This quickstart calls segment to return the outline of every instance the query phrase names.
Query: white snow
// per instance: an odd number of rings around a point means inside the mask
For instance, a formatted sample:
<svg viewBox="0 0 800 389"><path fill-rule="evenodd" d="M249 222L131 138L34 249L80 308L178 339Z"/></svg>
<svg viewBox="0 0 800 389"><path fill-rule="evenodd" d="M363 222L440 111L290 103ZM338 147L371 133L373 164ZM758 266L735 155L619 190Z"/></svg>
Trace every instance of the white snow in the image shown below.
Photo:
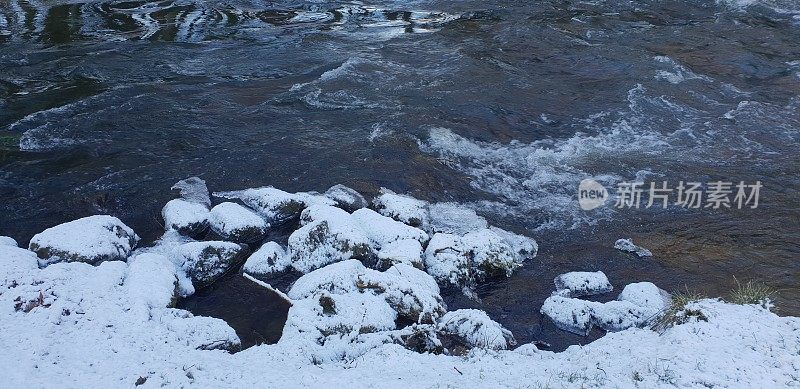
<svg viewBox="0 0 800 389"><path fill-rule="evenodd" d="M387 216L412 226L419 227L427 223L428 217L427 202L409 196L397 194L389 189L381 188L380 193L373 201L374 205L382 215Z"/></svg>
<svg viewBox="0 0 800 389"><path fill-rule="evenodd" d="M229 242L219 241L205 241L201 242L191 242L182 244L174 250L178 257L169 258L190 277L195 288L199 288L209 284L221 276L235 265L239 260L243 259L242 253L244 248L238 244Z"/></svg>
<svg viewBox="0 0 800 389"><path fill-rule="evenodd" d="M18 247L18 244L15 239L12 238L7 236L0 236L0 246L9 246Z"/></svg>
<svg viewBox="0 0 800 389"><path fill-rule="evenodd" d="M47 229L33 237L30 242L29 249L37 253L40 259L40 266L46 266L53 263L65 261L75 261L91 263L113 260L123 260L127 258L140 238L128 227L116 217L105 215L94 215L61 224Z"/></svg>
<svg viewBox="0 0 800 389"><path fill-rule="evenodd" d="M327 190L324 194L324 196L336 202L336 206L341 208L349 212L352 212L358 209L367 207L368 204L365 198L359 193L353 189L343 185L337 184Z"/></svg>
<svg viewBox="0 0 800 389"><path fill-rule="evenodd" d="M253 275L262 276L287 270L291 265L291 261L285 250L277 242L268 242L263 244L260 248L249 257L243 266L244 271Z"/></svg>
<svg viewBox="0 0 800 389"><path fill-rule="evenodd" d="M571 272L559 275L554 280L556 290L555 294L566 297L577 297L588 296L610 292L613 288L605 274L600 271L595 272Z"/></svg>
<svg viewBox="0 0 800 389"><path fill-rule="evenodd" d="M422 258L423 248L419 241L415 239L401 239L383 245L378 253L379 266L383 268L396 264L403 263L420 269L424 269L424 264Z"/></svg>
<svg viewBox="0 0 800 389"><path fill-rule="evenodd" d="M370 240L362 229L358 226L347 212L336 207L324 205L314 205L304 210L301 215L301 221L302 227L292 233L288 240L288 251L294 268L301 272L306 273L310 271L332 263L352 258L360 258L368 256L372 249Z"/></svg>
<svg viewBox="0 0 800 389"><path fill-rule="evenodd" d="M362 208L352 213L352 217L362 228L374 245L380 247L391 242L403 239L413 239L418 241L422 244L428 243L428 234L417 228L405 224L366 208Z"/></svg>
<svg viewBox="0 0 800 389"><path fill-rule="evenodd" d="M447 202L430 204L428 208L429 219L426 228L432 232L441 232L462 235L474 231L488 228L488 224L485 218L478 216L474 210L465 207L456 203Z"/></svg>
<svg viewBox="0 0 800 389"><path fill-rule="evenodd" d="M210 227L218 234L224 238L246 243L257 241L261 239L266 232L269 225L265 220L255 213L244 207L238 204L230 202L224 202L217 205L211 209L209 217Z"/></svg>
<svg viewBox="0 0 800 389"><path fill-rule="evenodd" d="M222 192L215 192L213 196L229 199L239 199L246 205L254 210L266 218L268 222L279 222L298 216L303 209L314 204L335 205L335 201L323 196L305 193L291 193L271 187L266 187L247 189L238 191Z"/></svg>
<svg viewBox="0 0 800 389"><path fill-rule="evenodd" d="M162 216L165 222L165 228L177 230L183 232L199 232L208 225L209 211L203 203L192 202L181 199L174 199L167 202L162 211Z"/></svg>
<svg viewBox="0 0 800 389"><path fill-rule="evenodd" d="M460 236L451 234L441 233L436 233L431 239L426 248L424 258L426 270L428 273L441 282L448 282L455 285L462 284L467 280L470 269L470 262L468 254L462 243Z"/></svg>
<svg viewBox="0 0 800 389"><path fill-rule="evenodd" d="M198 177L192 177L185 179L178 182L171 187L172 190L177 190L183 200L190 202L204 205L206 209L211 206L211 202L206 182Z"/></svg>
<svg viewBox="0 0 800 389"><path fill-rule="evenodd" d="M456 335L463 339L469 346L489 349L494 350L502 350L507 349L512 346L517 344L511 332L504 328L498 323L490 319L488 315L482 311L474 309L461 309L449 312L442 317L437 324L438 330L448 333Z"/></svg>
<svg viewBox="0 0 800 389"><path fill-rule="evenodd" d="M631 239L619 239L614 243L614 248L622 251L629 252L633 253L640 257L648 257L652 256L652 252L640 246L634 244Z"/></svg>

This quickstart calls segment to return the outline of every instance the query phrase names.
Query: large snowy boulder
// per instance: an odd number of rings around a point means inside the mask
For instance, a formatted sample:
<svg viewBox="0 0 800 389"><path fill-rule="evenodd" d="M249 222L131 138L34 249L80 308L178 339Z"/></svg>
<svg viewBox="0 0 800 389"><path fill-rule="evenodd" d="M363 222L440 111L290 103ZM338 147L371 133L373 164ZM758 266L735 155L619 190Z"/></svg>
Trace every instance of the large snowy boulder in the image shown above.
<svg viewBox="0 0 800 389"><path fill-rule="evenodd" d="M392 242L403 239L411 239L419 241L422 245L426 244L429 239L428 234L422 230L405 224L366 208L362 208L352 213L351 217L364 231L374 246L381 247Z"/></svg>
<svg viewBox="0 0 800 389"><path fill-rule="evenodd" d="M655 321L670 304L669 294L658 288L650 282L631 284L624 289L617 300L604 303L589 301L557 295L552 296L546 299L540 311L550 318L559 329L582 335L587 335L593 327L597 326L607 331L619 331L633 327L640 327Z"/></svg>
<svg viewBox="0 0 800 389"><path fill-rule="evenodd" d="M577 297L588 296L610 292L613 288L605 274L600 271L595 272L570 272L559 275L554 280L556 290L555 294L566 297Z"/></svg>
<svg viewBox="0 0 800 389"><path fill-rule="evenodd" d="M261 241L264 237L267 231L269 224L260 216L246 208L238 204L230 202L224 202L217 205L211 209L209 219L210 226L215 233L226 240L242 243L253 243Z"/></svg>
<svg viewBox="0 0 800 389"><path fill-rule="evenodd" d="M267 219L268 223L278 223L295 218L306 208L314 204L335 205L335 201L326 197L317 194L303 193L290 193L271 187L266 187L247 189L239 191L221 192L214 193L215 196L228 199L238 199Z"/></svg>
<svg viewBox="0 0 800 389"><path fill-rule="evenodd" d="M482 348L496 350L505 350L517 344L511 332L498 323L490 319L486 313L480 310L472 309L461 309L446 313L437 323L437 328L441 338L450 338L448 343L452 344L469 349L474 348Z"/></svg>
<svg viewBox="0 0 800 389"><path fill-rule="evenodd" d="M38 268L38 258L34 252L14 246L6 245L0 245L0 290L4 290L12 285L18 276L31 273Z"/></svg>
<svg viewBox="0 0 800 389"><path fill-rule="evenodd" d="M146 308L161 308L174 306L178 297L178 281L175 267L169 259L162 255L151 253L143 253L131 257L128 261L128 267L124 282L125 287L129 296L133 302L142 304Z"/></svg>
<svg viewBox="0 0 800 389"><path fill-rule="evenodd" d="M415 239L401 239L389 243L382 246L377 254L378 258L377 268L382 269L386 269L396 264L404 264L412 266L424 271L424 263L422 258L423 248L420 242Z"/></svg>
<svg viewBox="0 0 800 389"><path fill-rule="evenodd" d="M178 265L192 281L195 288L201 288L212 283L221 276L244 259L247 253L247 247L235 243L220 241L205 241L203 242L191 242L180 245L176 250L178 256L177 261Z"/></svg>
<svg viewBox="0 0 800 389"><path fill-rule="evenodd" d="M263 245L249 257L243 266L243 271L257 278L262 278L275 273L286 271L291 265L291 260L284 249L277 242L268 242Z"/></svg>
<svg viewBox="0 0 800 389"><path fill-rule="evenodd" d="M373 201L373 205L382 215L387 216L404 223L416 227L421 227L427 223L428 219L428 203L424 201L409 196L397 194L389 189L381 188L380 193Z"/></svg>
<svg viewBox="0 0 800 389"><path fill-rule="evenodd" d="M353 212L359 209L367 207L368 203L364 197L358 192L353 189L343 185L337 184L327 190L324 194L324 196L334 201L336 206L348 212Z"/></svg>
<svg viewBox="0 0 800 389"><path fill-rule="evenodd" d="M117 218L109 215L96 215L79 219L49 228L34 236L30 241L29 249L37 254L40 259L39 263L41 267L58 262L82 262L96 264L105 261L124 260L129 256L139 239L134 231Z"/></svg>
<svg viewBox="0 0 800 389"><path fill-rule="evenodd" d="M362 263L356 260L348 260L326 266L303 276L295 282L288 294L293 301L308 298L323 293L339 294L352 293L368 293L380 296L402 317L415 322L431 323L446 311L446 306L440 296L440 292L437 284L427 273L407 265L401 264L396 265L385 272L382 272L364 267Z"/></svg>
<svg viewBox="0 0 800 389"><path fill-rule="evenodd" d="M173 199L168 202L162 210L162 214L165 224L165 229L178 231L182 235L195 237L201 235L208 227L209 211L205 204L196 202L192 202L182 199Z"/></svg>
<svg viewBox="0 0 800 389"><path fill-rule="evenodd" d="M291 234L288 240L288 251L291 258L292 266L299 271L305 273L332 263L352 258L363 260L371 259L374 255L370 240L363 231L353 220L350 214L343 210L332 206L322 205L314 205L303 211L301 215L301 221L302 227Z"/></svg>

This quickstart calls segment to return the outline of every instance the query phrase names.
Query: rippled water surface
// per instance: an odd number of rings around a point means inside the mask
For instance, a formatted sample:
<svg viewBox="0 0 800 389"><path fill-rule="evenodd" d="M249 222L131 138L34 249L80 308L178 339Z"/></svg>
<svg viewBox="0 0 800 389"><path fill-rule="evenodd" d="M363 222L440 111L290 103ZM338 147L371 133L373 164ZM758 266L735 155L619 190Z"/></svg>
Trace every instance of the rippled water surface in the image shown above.
<svg viewBox="0 0 800 389"><path fill-rule="evenodd" d="M466 203L499 226L533 236L541 243L540 255L512 278L489 283L479 288L480 303L449 295L450 307L475 306L486 310L523 340L544 339L558 348L591 340L560 333L537 312L558 273L573 270L604 270L619 291L626 283L646 280L672 291L686 288L724 296L740 280L757 279L781 290L776 300L780 313L800 315L800 5L795 1L379 1L375 2L279 1L1 1L0 15L0 232L24 242L46 227L97 212L118 215L148 241L160 235L159 213L173 182L194 174L205 179L213 191L268 185L288 190L321 190L340 182L372 195L382 186L426 199ZM576 183L592 175L611 185L625 180L763 182L759 209L579 210L576 198ZM196 312L226 318L250 344L275 341L286 307L237 280L222 284L183 303ZM655 253L653 260L639 260L610 248L618 237L630 237Z"/></svg>

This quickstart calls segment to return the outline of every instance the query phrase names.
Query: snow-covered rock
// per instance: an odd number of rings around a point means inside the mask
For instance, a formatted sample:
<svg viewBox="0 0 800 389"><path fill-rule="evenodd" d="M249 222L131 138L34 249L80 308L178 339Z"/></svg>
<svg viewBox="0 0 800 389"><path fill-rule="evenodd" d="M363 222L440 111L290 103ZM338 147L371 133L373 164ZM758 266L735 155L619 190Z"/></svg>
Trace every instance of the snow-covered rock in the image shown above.
<svg viewBox="0 0 800 389"><path fill-rule="evenodd" d="M224 239L242 243L254 243L263 239L269 225L261 216L238 204L230 202L224 202L217 205L211 209L209 217L209 224L213 231Z"/></svg>
<svg viewBox="0 0 800 389"><path fill-rule="evenodd" d="M415 239L400 239L383 245L378 253L378 268L385 269L400 263L409 265L419 269L424 270L424 263L422 258L423 248L419 241Z"/></svg>
<svg viewBox="0 0 800 389"><path fill-rule="evenodd" d="M426 273L410 266L402 264L396 265L385 272L376 271L365 267L358 260L349 260L332 264L304 275L295 282L288 294L293 301L311 297L321 293L341 294L357 292L374 294L380 296L401 316L413 321L428 323L432 322L446 311L446 306L439 295L439 289L434 280Z"/></svg>
<svg viewBox="0 0 800 389"><path fill-rule="evenodd" d="M397 194L389 189L381 188L380 193L372 202L375 207L382 215L387 216L404 223L416 227L422 227L428 220L427 202L409 196Z"/></svg>
<svg viewBox="0 0 800 389"><path fill-rule="evenodd" d="M0 246L9 246L18 247L18 244L15 239L12 238L7 236L0 236Z"/></svg>
<svg viewBox="0 0 800 389"><path fill-rule="evenodd" d="M205 204L196 202L192 202L182 199L173 199L168 202L162 210L162 214L165 224L165 230L173 229L186 236L198 236L204 232L208 227L209 211Z"/></svg>
<svg viewBox="0 0 800 389"><path fill-rule="evenodd" d="M132 229L127 226L116 217L105 215L95 215L75 220L46 229L32 238L29 245L29 249L37 254L40 259L39 264L43 266L58 262L82 262L94 264L104 261L124 260L129 256L139 239Z"/></svg>
<svg viewBox="0 0 800 389"><path fill-rule="evenodd" d="M525 259L534 258L538 252L538 244L534 239L526 236L517 234L493 226L488 228L496 234L503 238L506 242L517 254L520 258Z"/></svg>
<svg viewBox="0 0 800 389"><path fill-rule="evenodd" d="M279 223L299 216L304 209L314 204L331 205L336 205L335 201L323 196L304 193L290 193L271 187L266 187L247 189L239 191L219 192L214 193L214 196L229 199L239 199L246 205L265 217L269 223Z"/></svg>
<svg viewBox="0 0 800 389"><path fill-rule="evenodd" d="M257 277L263 277L271 274L286 271L291 265L291 260L284 249L277 242L268 242L263 245L249 257L243 266L243 271Z"/></svg>
<svg viewBox="0 0 800 389"><path fill-rule="evenodd" d="M652 256L652 252L649 250L640 246L634 244L631 239L619 239L614 243L614 248L623 251L633 253L640 257L648 257Z"/></svg>
<svg viewBox="0 0 800 389"><path fill-rule="evenodd" d="M556 288L556 294L566 297L577 297L588 296L610 292L613 288L605 274L600 271L595 272L571 272L559 275L553 280Z"/></svg>
<svg viewBox="0 0 800 389"><path fill-rule="evenodd" d="M472 263L475 268L475 273L479 279L488 276L503 275L507 277L511 275L513 271L520 267L525 258L521 257L501 236L489 229L483 229L468 233L461 239L464 246L471 252L472 258Z"/></svg>
<svg viewBox="0 0 800 389"><path fill-rule="evenodd" d="M374 255L370 240L362 229L353 220L350 214L343 210L332 206L322 205L314 205L303 211L301 215L301 221L302 227L292 233L288 240L288 252L291 258L292 266L299 271L305 273L332 263L352 258L367 260Z"/></svg>
<svg viewBox="0 0 800 389"><path fill-rule="evenodd" d="M419 241L422 245L426 244L429 238L427 233L420 229L416 228L382 215L371 209L363 208L352 213L351 216L362 229L373 244L378 247L382 246L395 241L403 239L413 239Z"/></svg>
<svg viewBox="0 0 800 389"><path fill-rule="evenodd" d="M206 182L198 177L192 177L179 181L170 188L179 192L181 199L190 202L204 205L206 209L211 206L211 202Z"/></svg>
<svg viewBox="0 0 800 389"><path fill-rule="evenodd" d="M651 283L644 282L631 284L624 289L617 300L604 303L589 301L557 295L552 296L545 300L541 312L550 318L559 329L583 335L587 335L595 325L607 331L619 331L633 327L639 327L654 322L670 303L669 295Z"/></svg>
<svg viewBox="0 0 800 389"><path fill-rule="evenodd" d="M444 283L448 282L457 285L462 285L468 282L471 275L471 263L470 254L467 249L463 244L460 236L446 233L437 233L432 237L425 250L424 260L426 271L437 280Z"/></svg>
<svg viewBox="0 0 800 389"><path fill-rule="evenodd" d="M442 334L453 336L459 338L464 345L469 348L482 348L496 350L505 350L517 344L511 332L503 327L498 323L490 319L488 315L482 311L474 309L461 309L446 313L437 323L438 331Z"/></svg>
<svg viewBox="0 0 800 389"><path fill-rule="evenodd" d="M161 319L165 324L168 330L178 335L175 343L191 349L202 350L224 350L230 352L235 352L241 350L241 343L235 331L223 320L216 318L199 316L195 316L185 311L179 310L168 310L166 315ZM169 313L173 314L171 317Z"/></svg>
<svg viewBox="0 0 800 389"><path fill-rule="evenodd" d="M336 206L348 212L353 212L357 210L368 206L367 200L358 192L353 189L343 185L337 184L328 189L324 194L324 196L334 201Z"/></svg>
<svg viewBox="0 0 800 389"><path fill-rule="evenodd" d="M474 210L467 208L456 203L447 202L445 203L436 203L430 204L428 208L429 220L426 229L432 233L440 232L461 235L474 231L485 229L489 227L485 218L478 216Z"/></svg>
<svg viewBox="0 0 800 389"><path fill-rule="evenodd" d="M205 241L203 242L191 242L180 245L177 249L178 258L177 262L180 267L192 281L195 288L201 288L212 283L237 264L244 260L247 251L246 247L235 243L219 241Z"/></svg>
<svg viewBox="0 0 800 389"><path fill-rule="evenodd" d="M143 304L146 308L161 308L174 306L178 297L178 281L175 267L169 259L159 254L143 253L131 257L128 261L128 267L124 282L125 287L132 301Z"/></svg>
<svg viewBox="0 0 800 389"><path fill-rule="evenodd" d="M14 246L6 245L0 245L0 290L4 290L12 285L16 277L20 277L30 273L35 269L38 269L38 257L31 251Z"/></svg>

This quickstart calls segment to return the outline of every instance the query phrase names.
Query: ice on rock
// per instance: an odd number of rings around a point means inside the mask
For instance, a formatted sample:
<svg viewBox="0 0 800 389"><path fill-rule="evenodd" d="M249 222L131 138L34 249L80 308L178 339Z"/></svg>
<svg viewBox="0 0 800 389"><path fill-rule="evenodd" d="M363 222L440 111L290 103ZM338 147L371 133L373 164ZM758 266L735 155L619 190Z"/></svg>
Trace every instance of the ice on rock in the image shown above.
<svg viewBox="0 0 800 389"><path fill-rule="evenodd" d="M474 309L461 309L446 313L437 323L439 332L452 336L458 337L468 348L482 348L496 350L505 350L512 346L517 345L512 333L493 320L483 311Z"/></svg>
<svg viewBox="0 0 800 389"><path fill-rule="evenodd" d="M436 203L432 204L428 207L429 221L426 229L432 233L436 233L440 232L461 235L474 231L485 229L489 227L485 218L478 216L474 210L467 208L455 203L445 202L447 203Z"/></svg>
<svg viewBox="0 0 800 389"><path fill-rule="evenodd" d="M336 206L348 212L353 212L357 210L368 206L367 200L358 192L346 186L338 184L327 190L324 194L324 196L334 201Z"/></svg>
<svg viewBox="0 0 800 389"><path fill-rule="evenodd" d="M178 297L178 281L175 268L172 262L164 256L152 253L136 254L128 260L128 267L124 285L132 301L140 303L149 308L161 308L174 306Z"/></svg>
<svg viewBox="0 0 800 389"><path fill-rule="evenodd" d="M173 185L171 189L178 191L182 199L188 202L200 204L204 205L207 208L211 206L211 202L206 182L198 177L191 177L180 181Z"/></svg>
<svg viewBox="0 0 800 389"><path fill-rule="evenodd" d="M291 260L284 249L277 242L267 242L249 257L243 266L243 271L257 277L263 277L271 274L286 271L291 265Z"/></svg>
<svg viewBox="0 0 800 389"><path fill-rule="evenodd" d="M432 322L446 311L446 307L439 294L439 289L434 280L424 272L409 266L401 264L382 272L364 267L358 260L347 260L318 269L303 276L295 282L288 294L292 300L299 300L311 297L321 293L342 294L359 292L373 294L381 297L401 316L416 322Z"/></svg>
<svg viewBox="0 0 800 389"><path fill-rule="evenodd" d="M299 271L305 273L332 263L352 258L367 260L374 255L369 239L364 232L353 220L350 214L343 210L332 206L322 205L314 205L303 211L301 215L301 221L302 227L292 233L288 240L288 251L291 258L292 266Z"/></svg>
<svg viewBox="0 0 800 389"><path fill-rule="evenodd" d="M182 199L173 199L168 202L162 210L162 214L165 224L165 229L170 230L177 230L180 234L188 236L197 236L203 233L208 227L209 211L205 204L196 202L192 202Z"/></svg>
<svg viewBox="0 0 800 389"><path fill-rule="evenodd" d="M593 326L597 326L607 331L619 331L633 327L639 327L654 322L669 304L671 300L668 294L651 283L647 282L628 284L616 300L604 303L583 300L556 295L552 296L545 300L541 312L550 318L555 324L560 329L587 336Z"/></svg>
<svg viewBox="0 0 800 389"><path fill-rule="evenodd" d="M649 257L653 255L651 251L640 246L634 244L631 239L618 239L615 243L614 248L622 251L629 252L633 253L640 257Z"/></svg>
<svg viewBox="0 0 800 389"><path fill-rule="evenodd" d="M214 196L229 199L239 199L246 205L265 217L269 223L279 223L297 217L306 208L314 204L335 205L335 201L323 196L304 193L290 193L271 187L266 187L247 189L239 191L221 192L214 193Z"/></svg>
<svg viewBox="0 0 800 389"><path fill-rule="evenodd" d="M429 239L428 235L422 230L405 224L366 208L362 208L352 213L351 217L360 225L370 240L375 246L380 247L389 243L403 239L413 239L418 241L424 245Z"/></svg>
<svg viewBox="0 0 800 389"><path fill-rule="evenodd" d="M427 202L409 196L397 194L390 190L385 188L380 188L380 195L373 200L374 207L383 215L387 216L404 223L416 227L421 227L428 222Z"/></svg>
<svg viewBox="0 0 800 389"><path fill-rule="evenodd" d="M179 266L193 282L195 288L201 288L212 283L226 272L244 259L247 249L239 244L221 241L206 241L202 242L191 242L180 245L176 250L178 255L177 261Z"/></svg>
<svg viewBox="0 0 800 389"><path fill-rule="evenodd" d="M18 244L15 239L12 238L7 236L0 236L0 246L9 246L18 247Z"/></svg>
<svg viewBox="0 0 800 389"><path fill-rule="evenodd" d="M83 262L93 264L105 261L126 260L140 238L127 226L115 217L107 215L95 215L75 220L46 229L32 238L28 247L40 258L39 265L43 267L56 262Z"/></svg>
<svg viewBox="0 0 800 389"><path fill-rule="evenodd" d="M209 223L213 231L224 239L242 243L254 243L263 239L269 225L263 218L246 208L238 204L230 202L224 202L212 208L210 212Z"/></svg>
<svg viewBox="0 0 800 389"><path fill-rule="evenodd" d="M556 288L556 294L566 297L577 297L588 296L610 292L613 288L605 274L600 271L595 272L571 272L559 275L553 280Z"/></svg>
<svg viewBox="0 0 800 389"><path fill-rule="evenodd" d="M394 241L382 246L378 254L378 267L382 269L388 268L396 264L404 264L412 266L419 269L424 269L424 263L422 259L423 248L419 241L414 239L403 239Z"/></svg>

